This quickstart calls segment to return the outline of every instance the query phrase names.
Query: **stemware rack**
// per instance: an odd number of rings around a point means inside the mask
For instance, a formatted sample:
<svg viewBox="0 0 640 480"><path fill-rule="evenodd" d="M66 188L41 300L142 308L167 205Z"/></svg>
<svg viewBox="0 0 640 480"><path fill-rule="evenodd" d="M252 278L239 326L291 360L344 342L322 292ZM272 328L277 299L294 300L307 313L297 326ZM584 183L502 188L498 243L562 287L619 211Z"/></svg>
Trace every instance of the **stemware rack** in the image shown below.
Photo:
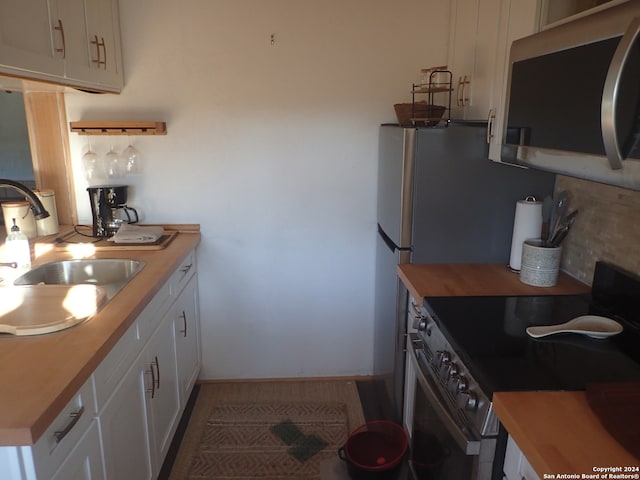
<svg viewBox="0 0 640 480"><path fill-rule="evenodd" d="M83 122L70 122L70 126L71 132L77 133L81 135L167 135L166 122L151 122L121 121L85 121Z"/></svg>

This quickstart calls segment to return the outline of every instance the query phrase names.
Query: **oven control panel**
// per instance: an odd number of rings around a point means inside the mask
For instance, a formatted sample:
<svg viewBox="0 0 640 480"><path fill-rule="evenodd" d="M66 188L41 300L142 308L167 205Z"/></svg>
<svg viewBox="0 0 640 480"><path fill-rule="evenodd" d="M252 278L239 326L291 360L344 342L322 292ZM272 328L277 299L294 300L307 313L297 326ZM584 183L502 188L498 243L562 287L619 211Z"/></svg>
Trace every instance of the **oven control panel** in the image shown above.
<svg viewBox="0 0 640 480"><path fill-rule="evenodd" d="M427 310L422 308L414 323L421 346L421 354L425 357L421 364L430 371L424 373L429 375L435 382L443 400L447 403L447 407L453 415L469 425L474 431L483 436L492 436L498 434L498 422L492 411L490 398L480 389L478 384L470 374L464 363L449 343L433 318Z"/></svg>

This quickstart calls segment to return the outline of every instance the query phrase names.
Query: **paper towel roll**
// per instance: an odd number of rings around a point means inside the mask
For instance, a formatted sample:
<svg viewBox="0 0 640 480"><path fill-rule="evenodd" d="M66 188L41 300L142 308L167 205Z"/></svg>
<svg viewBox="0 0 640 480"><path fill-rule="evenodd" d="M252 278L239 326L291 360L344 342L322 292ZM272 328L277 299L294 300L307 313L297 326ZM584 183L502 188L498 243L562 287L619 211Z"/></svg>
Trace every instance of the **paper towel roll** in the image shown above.
<svg viewBox="0 0 640 480"><path fill-rule="evenodd" d="M540 238L542 225L542 202L536 201L535 197L529 196L526 199L518 201L516 205L515 217L513 231L509 267L514 270L519 271L521 267L522 248L524 240L535 238Z"/></svg>

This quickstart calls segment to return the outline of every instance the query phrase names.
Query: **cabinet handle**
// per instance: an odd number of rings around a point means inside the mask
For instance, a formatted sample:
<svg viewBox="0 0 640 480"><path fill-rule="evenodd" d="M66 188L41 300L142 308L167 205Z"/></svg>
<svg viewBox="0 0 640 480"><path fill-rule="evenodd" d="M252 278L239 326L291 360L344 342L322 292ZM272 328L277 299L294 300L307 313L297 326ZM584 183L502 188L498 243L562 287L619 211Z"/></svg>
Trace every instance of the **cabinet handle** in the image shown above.
<svg viewBox="0 0 640 480"><path fill-rule="evenodd" d="M184 326L183 330L178 331L181 333L182 333L184 338L188 337L187 336L187 317L185 311L183 310L180 316L183 320L183 324Z"/></svg>
<svg viewBox="0 0 640 480"><path fill-rule="evenodd" d="M155 387L156 383L154 370L153 367L153 363L150 364L150 369L146 373L151 375L151 388L146 390L149 393L151 393L151 399L155 398Z"/></svg>
<svg viewBox="0 0 640 480"><path fill-rule="evenodd" d="M462 85L463 85L462 81L462 77L459 77L459 80L456 93L456 103L458 107L462 106L461 93Z"/></svg>
<svg viewBox="0 0 640 480"><path fill-rule="evenodd" d="M102 38L102 43L99 41L97 35L94 35L94 39L90 42L91 44L96 46L97 60L92 60L92 62L97 64L97 65L99 69L101 65L106 64L106 61L103 61L101 57L101 53L100 48L104 46L104 41Z"/></svg>
<svg viewBox="0 0 640 480"><path fill-rule="evenodd" d="M157 389L159 390L160 388L160 371L158 358L159 357L155 356L155 362L157 374L156 378L156 382L155 384Z"/></svg>
<svg viewBox="0 0 640 480"><path fill-rule="evenodd" d="M107 60L106 45L103 37L101 37L101 44L103 51L103 59L104 59L102 63L104 70L107 70Z"/></svg>
<svg viewBox="0 0 640 480"><path fill-rule="evenodd" d="M470 84L470 80L468 79L466 75L463 77L462 88L461 106L465 106L469 105L469 99L468 94L466 90L468 85Z"/></svg>
<svg viewBox="0 0 640 480"><path fill-rule="evenodd" d="M58 443L62 441L66 436L73 428L79 420L85 410L84 406L81 406L77 411L70 414L70 419L69 423L65 426L63 430L54 432L55 441Z"/></svg>
<svg viewBox="0 0 640 480"><path fill-rule="evenodd" d="M181 268L180 271L184 274L188 273L191 268L192 268L193 264L191 263Z"/></svg>
<svg viewBox="0 0 640 480"><path fill-rule="evenodd" d="M492 133L493 126L493 122L495 118L495 114L493 109L489 109L487 124L487 128L486 143L490 144L491 140L493 137L493 131Z"/></svg>
<svg viewBox="0 0 640 480"><path fill-rule="evenodd" d="M64 30L63 24L61 20L62 19L58 19L58 26L54 27L54 29L60 32L62 44L62 48L56 48L55 51L59 53L62 53L62 58L65 59L66 57L66 44Z"/></svg>

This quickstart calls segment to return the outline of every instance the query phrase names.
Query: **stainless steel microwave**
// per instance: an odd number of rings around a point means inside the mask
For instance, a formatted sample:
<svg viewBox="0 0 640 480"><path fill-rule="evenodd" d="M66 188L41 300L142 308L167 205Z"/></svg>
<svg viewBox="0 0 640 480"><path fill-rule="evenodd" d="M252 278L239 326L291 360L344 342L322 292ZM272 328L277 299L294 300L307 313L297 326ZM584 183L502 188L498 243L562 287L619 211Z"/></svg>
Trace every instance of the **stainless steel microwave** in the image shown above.
<svg viewBox="0 0 640 480"><path fill-rule="evenodd" d="M640 186L640 0L633 0L599 12L555 27L516 41L511 45L506 98L503 142L505 159L518 164L638 190Z"/></svg>

